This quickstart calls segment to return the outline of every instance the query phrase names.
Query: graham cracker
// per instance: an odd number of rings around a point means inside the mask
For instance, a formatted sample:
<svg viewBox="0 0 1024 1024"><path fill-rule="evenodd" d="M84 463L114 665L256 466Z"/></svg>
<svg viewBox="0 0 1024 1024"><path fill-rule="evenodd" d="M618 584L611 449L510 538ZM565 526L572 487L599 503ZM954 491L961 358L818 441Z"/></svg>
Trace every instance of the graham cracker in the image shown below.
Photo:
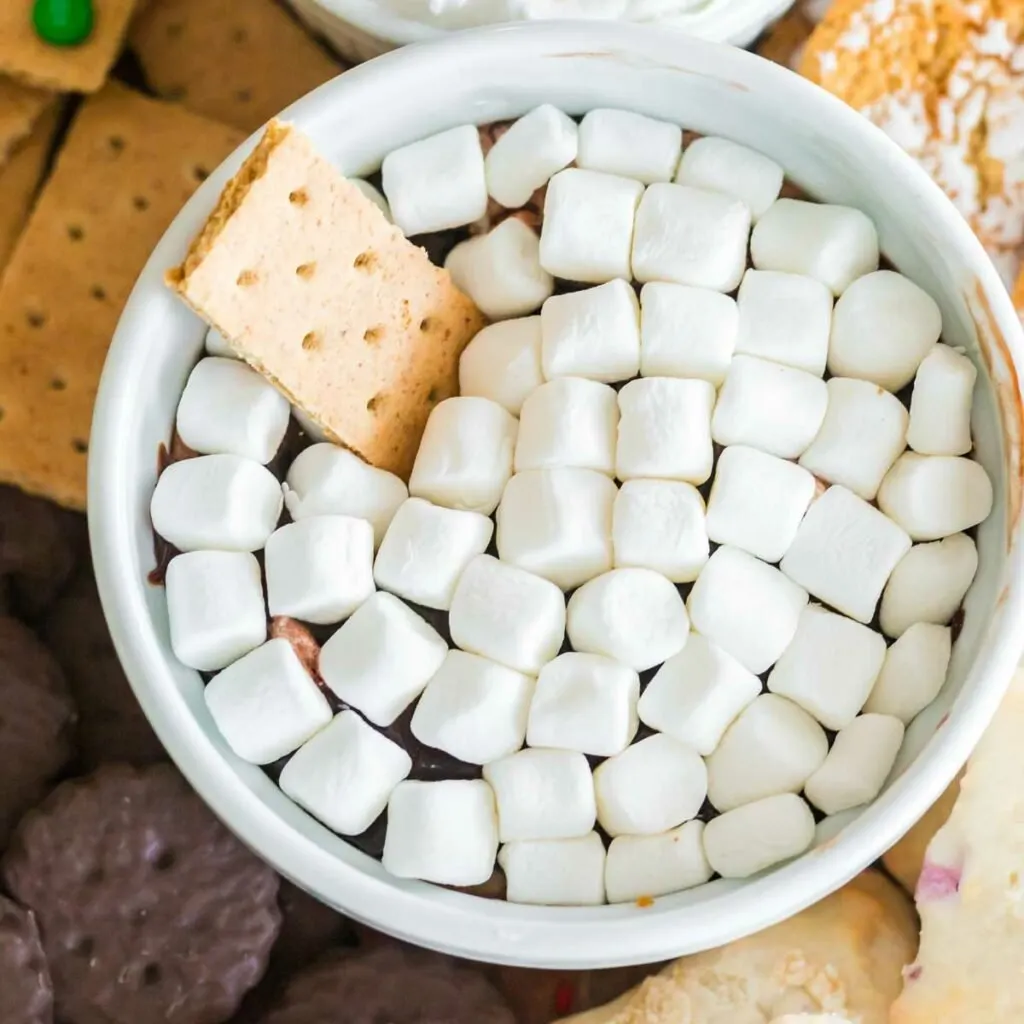
<svg viewBox="0 0 1024 1024"><path fill-rule="evenodd" d="M0 77L0 168L5 163L19 143L30 134L35 124L55 99L52 94L25 86L8 78Z"/></svg>
<svg viewBox="0 0 1024 1024"><path fill-rule="evenodd" d="M274 382L329 435L372 464L408 478L427 417L436 402L457 393L458 360L464 346L486 322L474 304L455 288L450 276L384 218L379 209L316 152L307 138L290 126L274 120L250 158L223 192L220 202L180 266L168 273L168 281L200 315L216 326L243 358Z"/></svg>
<svg viewBox="0 0 1024 1024"><path fill-rule="evenodd" d="M202 180L243 138L239 132L112 83L82 106L0 283L0 479L78 510L86 501L86 455L94 397L109 342L124 303L151 250L181 206Z"/></svg>
<svg viewBox="0 0 1024 1024"><path fill-rule="evenodd" d="M1017 278L1015 286L1012 293L1013 302L1023 323L1024 321L1024 268L1022 268Z"/></svg>
<svg viewBox="0 0 1024 1024"><path fill-rule="evenodd" d="M179 101L190 109L253 133L292 102L343 71L275 0L154 0L136 18L130 33L130 44L140 60L150 86L163 98Z"/></svg>

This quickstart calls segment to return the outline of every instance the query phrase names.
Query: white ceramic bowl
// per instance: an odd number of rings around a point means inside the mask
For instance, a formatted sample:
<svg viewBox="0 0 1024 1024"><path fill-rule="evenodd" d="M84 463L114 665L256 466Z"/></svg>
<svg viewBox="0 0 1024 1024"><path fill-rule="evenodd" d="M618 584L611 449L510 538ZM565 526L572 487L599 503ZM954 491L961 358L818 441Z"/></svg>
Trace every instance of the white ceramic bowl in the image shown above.
<svg viewBox="0 0 1024 1024"><path fill-rule="evenodd" d="M798 76L745 52L626 25L545 24L462 33L442 41L397 51L325 85L286 112L346 173L365 173L392 148L457 124L515 117L545 100L577 114L597 106L625 107L749 144L782 163L798 183L823 200L854 205L874 218L887 256L941 301L947 341L973 352L981 368L974 418L978 454L995 483L995 511L978 532L980 571L966 602L966 617L944 693L910 727L898 777L868 809L833 823L815 850L765 876L741 882L717 881L696 890L658 899L651 907L537 908L490 901L419 883L399 881L292 804L258 768L242 762L226 748L206 711L199 676L176 662L169 647L164 592L145 581L154 559L148 507L157 469L157 448L171 433L177 399L201 347L204 327L162 284L163 271L177 262L249 146L232 155L184 208L153 254L128 303L111 347L98 397L91 443L89 509L96 573L114 641L141 704L178 765L219 816L251 847L295 882L351 916L417 943L473 958L513 964L564 968L649 962L722 944L793 914L846 882L896 841L946 787L993 715L1019 657L1022 638L1021 487L1021 327L995 270L959 215L918 167L866 120Z"/></svg>

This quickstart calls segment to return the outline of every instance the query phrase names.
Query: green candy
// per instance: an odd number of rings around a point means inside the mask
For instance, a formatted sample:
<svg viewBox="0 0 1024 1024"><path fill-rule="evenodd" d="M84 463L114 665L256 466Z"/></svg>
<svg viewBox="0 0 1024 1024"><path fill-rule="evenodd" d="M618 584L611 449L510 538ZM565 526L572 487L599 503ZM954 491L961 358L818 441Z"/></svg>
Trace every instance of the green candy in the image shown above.
<svg viewBox="0 0 1024 1024"><path fill-rule="evenodd" d="M75 46L87 40L93 31L94 19L93 0L35 0L32 15L34 28L38 36L44 41L56 46Z"/></svg>

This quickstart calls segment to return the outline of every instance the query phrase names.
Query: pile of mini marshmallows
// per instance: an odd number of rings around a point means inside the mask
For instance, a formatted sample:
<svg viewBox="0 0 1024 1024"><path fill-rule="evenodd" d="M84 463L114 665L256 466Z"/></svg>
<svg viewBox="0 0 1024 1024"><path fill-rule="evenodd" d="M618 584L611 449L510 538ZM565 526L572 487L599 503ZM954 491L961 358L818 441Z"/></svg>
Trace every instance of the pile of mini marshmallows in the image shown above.
<svg viewBox="0 0 1024 1024"><path fill-rule="evenodd" d="M182 663L215 674L204 691L211 715L235 754L258 765L285 758L281 790L340 835L358 835L388 809L383 865L394 875L465 887L485 882L499 862L512 902L566 905L626 901L753 874L804 852L815 839L813 807L826 817L870 802L885 783L909 723L941 690L951 655L951 623L978 567L970 529L989 516L993 493L984 469L968 455L975 366L940 340L941 316L935 301L902 275L880 269L875 226L857 209L778 198L784 171L765 156L718 137L682 144L680 128L621 111L593 111L578 125L553 107L540 107L510 127L484 157L476 128L461 127L390 153L381 170L390 215L406 234L419 236L479 221L491 199L513 210L547 186L541 234L514 217L454 248L447 263L461 285L495 321L472 340L460 360L461 393L432 410L408 485L331 444L313 444L293 461L283 487L267 469L289 420L288 402L251 369L221 354L196 365L178 407L178 433L200 456L168 467L151 501L155 530L179 550L166 574L172 645ZM409 754L379 731L412 707L411 730L418 741L483 769L481 780L411 781ZM321 648L318 675L345 708L337 715L286 639L267 639L267 615L340 626ZM409 605L448 613L449 643ZM553 296L555 276L592 286ZM715 813L706 824L696 817L708 800ZM909 410L894 394L912 385Z"/></svg>

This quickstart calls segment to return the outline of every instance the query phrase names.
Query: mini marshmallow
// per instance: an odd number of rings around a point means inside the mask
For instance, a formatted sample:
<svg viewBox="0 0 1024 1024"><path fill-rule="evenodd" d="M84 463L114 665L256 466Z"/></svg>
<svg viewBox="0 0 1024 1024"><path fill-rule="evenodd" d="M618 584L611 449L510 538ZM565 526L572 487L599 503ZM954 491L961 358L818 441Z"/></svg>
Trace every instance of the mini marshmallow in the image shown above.
<svg viewBox="0 0 1024 1024"><path fill-rule="evenodd" d="M423 744L445 752L466 763L482 765L514 753L523 745L534 687L533 678L485 658L458 650L450 650L441 666L428 683L416 706L411 721L411 733Z"/></svg>
<svg viewBox="0 0 1024 1024"><path fill-rule="evenodd" d="M187 459L168 465L160 474L149 506L155 532L179 551L192 551L204 549L249 552L263 548L277 524L283 505L281 485L269 470L253 460L230 454L216 454Z"/></svg>
<svg viewBox="0 0 1024 1024"><path fill-rule="evenodd" d="M893 571L883 593L880 611L880 622L883 633L898 639L915 621L944 625L949 623L960 606L977 572L978 554L974 540L966 534L958 533L939 541L916 545L906 554Z"/></svg>
<svg viewBox="0 0 1024 1024"><path fill-rule="evenodd" d="M210 327L205 335L204 344L204 348L207 355L213 357L238 358L237 353L235 353L230 344L221 332L214 327Z"/></svg>
<svg viewBox="0 0 1024 1024"><path fill-rule="evenodd" d="M821 281L836 295L842 295L855 279L877 269L879 262L879 243L875 226L865 214L854 208L785 198L776 200L761 216L752 233L750 243L751 258L755 268L807 275Z"/></svg>
<svg viewBox="0 0 1024 1024"><path fill-rule="evenodd" d="M550 104L542 104L517 120L498 138L486 155L484 160L488 194L500 205L512 209L525 206L535 191L545 185L554 174L571 164L576 158L578 142L578 127L570 117Z"/></svg>
<svg viewBox="0 0 1024 1024"><path fill-rule="evenodd" d="M354 711L341 711L329 725L304 744L286 764L279 777L280 788L290 798L333 830L343 835L357 835L365 831L382 813L394 788L410 774L412 760L400 746L367 724Z"/></svg>
<svg viewBox="0 0 1024 1024"><path fill-rule="evenodd" d="M926 623L914 623L888 649L880 674L863 710L869 712L894 716L907 725L938 696L945 681L952 650L952 632L949 627Z"/></svg>
<svg viewBox="0 0 1024 1024"><path fill-rule="evenodd" d="M574 650L601 654L617 660L639 672L645 671L682 650L689 636L689 619L684 602L675 586L659 573L644 568L623 568L612 570L585 583L569 599L567 613L567 633Z"/></svg>
<svg viewBox="0 0 1024 1024"><path fill-rule="evenodd" d="M717 543L736 546L768 562L778 562L787 551L795 536L800 523L815 494L816 482L812 474L793 463L751 448L737 445L725 448L719 457L707 511L708 537Z"/></svg>
<svg viewBox="0 0 1024 1024"><path fill-rule="evenodd" d="M737 355L733 359L716 403L711 425L712 439L721 446L746 445L786 459L797 459L812 443L825 417L829 393L824 381L807 372L750 356Z"/></svg>
<svg viewBox="0 0 1024 1024"><path fill-rule="evenodd" d="M204 358L193 368L178 405L176 420L177 432L184 444L202 454L234 454L264 465L271 461L280 446L288 426L290 411L288 400L261 375L236 358Z"/></svg>
<svg viewBox="0 0 1024 1024"><path fill-rule="evenodd" d="M628 111L615 109L596 109L588 112L580 122L577 161L579 167L635 179L646 184L671 181L679 162L682 145L682 132L679 126Z"/></svg>
<svg viewBox="0 0 1024 1024"><path fill-rule="evenodd" d="M544 383L527 397L522 406L513 467L517 473L530 469L573 467L598 471L613 476L615 469L615 452L619 419L618 395L611 386L583 378L563 377Z"/></svg>
<svg viewBox="0 0 1024 1024"><path fill-rule="evenodd" d="M472 559L485 552L492 538L494 529L492 521L480 513L443 508L418 498L409 498L399 509L389 527L373 565L373 576L378 586L406 600L428 608L448 611L458 580Z"/></svg>
<svg viewBox="0 0 1024 1024"><path fill-rule="evenodd" d="M783 184L784 172L782 167L761 153L721 137L706 136L695 140L685 149L675 179L677 183L726 193L743 201L748 207L755 222L765 213L778 197Z"/></svg>
<svg viewBox="0 0 1024 1024"><path fill-rule="evenodd" d="M882 481L877 497L879 508L906 531L914 541L933 541L964 531L984 521L992 511L994 488L982 464L965 457L927 456L908 451L899 457Z"/></svg>
<svg viewBox="0 0 1024 1024"><path fill-rule="evenodd" d="M564 839L584 836L593 829L596 819L596 808L593 779L588 762L582 753L552 749L527 749L484 766L483 775L494 791L498 812L500 838L502 842L541 839Z"/></svg>
<svg viewBox="0 0 1024 1024"><path fill-rule="evenodd" d="M907 444L919 454L954 456L967 454L973 446L970 423L974 388L978 370L968 357L944 344L939 343L933 346L918 367L912 392Z"/></svg>
<svg viewBox="0 0 1024 1024"><path fill-rule="evenodd" d="M751 221L750 211L744 202L721 193L682 185L658 183L647 188L637 210L632 249L632 276L640 282L665 281L728 292L738 287L744 272Z"/></svg>
<svg viewBox="0 0 1024 1024"><path fill-rule="evenodd" d="M812 844L814 837L814 819L811 810L799 796L788 793L772 796L721 815L709 822L704 831L704 849L710 865L723 878L746 878L805 852Z"/></svg>
<svg viewBox="0 0 1024 1024"><path fill-rule="evenodd" d="M704 483L711 475L713 464L711 421L715 400L715 387L705 380L688 380L664 377L646 377L631 381L621 388L618 395L620 418L615 461L615 475L621 480L644 478L676 479L695 484Z"/></svg>
<svg viewBox="0 0 1024 1024"><path fill-rule="evenodd" d="M639 677L636 671L609 658L594 654L569 652L557 657L541 669L530 708L526 740L531 747L567 749L595 756L608 756L619 753L632 741L638 728L637 705L639 694Z"/></svg>
<svg viewBox="0 0 1024 1024"><path fill-rule="evenodd" d="M409 480L409 494L445 507L489 514L493 512L511 475L517 428L517 420L497 403L479 397L453 397L443 401L430 412Z"/></svg>
<svg viewBox="0 0 1024 1024"><path fill-rule="evenodd" d="M498 862L507 878L506 898L510 903L558 906L603 905L605 897L605 850L600 837L595 831L581 837L555 840L516 841L503 846L498 855Z"/></svg>
<svg viewBox="0 0 1024 1024"><path fill-rule="evenodd" d="M761 681L730 655L700 634L692 633L682 650L664 663L647 686L637 706L641 722L653 729L665 733L690 746L705 757L715 750L729 725L761 692Z"/></svg>
<svg viewBox="0 0 1024 1024"><path fill-rule="evenodd" d="M635 216L644 187L639 181L577 168L566 168L550 178L546 192L540 244L540 264L546 271L556 277L586 283L599 283L632 276L630 262Z"/></svg>
<svg viewBox="0 0 1024 1024"><path fill-rule="evenodd" d="M838 733L824 763L806 783L805 792L808 801L826 814L834 814L872 801L879 793L894 763L904 737L904 725L897 717L867 713L854 719Z"/></svg>
<svg viewBox="0 0 1024 1024"><path fill-rule="evenodd" d="M166 570L165 583L171 645L177 659L189 667L201 671L221 670L266 640L267 626L259 563L251 553L214 551L199 551L179 555L171 560Z"/></svg>
<svg viewBox="0 0 1024 1024"><path fill-rule="evenodd" d="M444 639L427 623L393 595L378 590L326 642L320 650L319 670L325 684L344 702L359 711L371 722L379 726L389 726L422 691L444 660L448 649Z"/></svg>
<svg viewBox="0 0 1024 1024"><path fill-rule="evenodd" d="M486 398L496 402L517 417L526 397L544 382L541 366L541 319L539 315L503 321L487 326L476 335L462 352L459 365L460 395Z"/></svg>
<svg viewBox="0 0 1024 1024"><path fill-rule="evenodd" d="M828 369L832 375L868 380L894 393L900 390L912 380L921 362L938 340L942 329L941 313L934 299L909 279L893 271L881 270L867 275L853 283L836 303L829 349Z"/></svg>
<svg viewBox="0 0 1024 1024"><path fill-rule="evenodd" d="M768 676L767 684L769 691L788 698L810 713L828 729L841 730L851 722L864 705L881 670L886 654L886 643L881 634L859 623L814 604L809 604L802 612L795 636Z"/></svg>
<svg viewBox="0 0 1024 1024"><path fill-rule="evenodd" d="M800 613L808 600L807 591L795 584L777 569L735 547L721 546L714 552L692 588L686 604L694 629L734 657L753 674L760 674L769 669L790 642L796 630Z"/></svg>
<svg viewBox="0 0 1024 1024"><path fill-rule="evenodd" d="M485 554L471 561L461 576L452 600L449 617L449 627L453 642L463 649L489 658L518 671L535 674L558 653L564 639L566 614L564 597L558 587L546 580Z"/></svg>
<svg viewBox="0 0 1024 1024"><path fill-rule="evenodd" d="M893 395L871 382L852 378L833 377L827 381L828 405L819 433L800 458L800 464L818 477L830 483L843 485L865 500L873 501L885 474L906 447L908 416L906 407Z"/></svg>
<svg viewBox="0 0 1024 1024"><path fill-rule="evenodd" d="M798 529L796 537L780 564L783 573L821 601L862 623L870 623L885 584L896 565L911 547L910 537L897 523L844 487L833 486L812 503Z"/></svg>
<svg viewBox="0 0 1024 1024"><path fill-rule="evenodd" d="M526 471L517 474L509 481L497 512L497 552L503 561L549 580L566 591L612 568L612 512L617 491L614 483L607 475L586 469L562 468Z"/></svg>
<svg viewBox="0 0 1024 1024"><path fill-rule="evenodd" d="M664 282L648 282L641 290L641 344L640 373L644 376L678 377L704 379L718 387L724 380L735 349L738 327L738 312L735 299L718 291Z"/></svg>
<svg viewBox="0 0 1024 1024"><path fill-rule="evenodd" d="M692 484L675 481L653 480L628 480L622 484L614 501L612 531L614 568L636 567L654 570L675 583L693 582L708 560L710 548L706 526L704 499Z"/></svg>
<svg viewBox="0 0 1024 1024"><path fill-rule="evenodd" d="M620 836L613 839L607 851L605 870L605 886L608 903L622 903L660 896L698 886L710 880L712 872L703 850L703 822L691 820L676 828L658 835L640 836Z"/></svg>
<svg viewBox="0 0 1024 1024"><path fill-rule="evenodd" d="M456 228L480 220L486 213L488 199L483 158L477 127L464 124L394 150L384 158L381 168L382 188L389 204L393 221L407 237Z"/></svg>
<svg viewBox="0 0 1024 1024"><path fill-rule="evenodd" d="M390 207L383 194L374 186L370 183L362 179L355 179L349 178L349 183L355 187L366 198L375 204L380 210L387 221L393 222Z"/></svg>
<svg viewBox="0 0 1024 1024"><path fill-rule="evenodd" d="M494 797L489 785L481 780L450 780L427 782L405 780L397 785L387 804L388 820L382 859L385 870L398 878L414 878L443 885L466 886L481 884L489 879L493 871L498 845L497 825Z"/></svg>
<svg viewBox="0 0 1024 1024"><path fill-rule="evenodd" d="M545 378L573 376L611 383L637 376L640 355L639 302L628 280L616 279L596 287L554 296L545 302L541 312L542 336L542 365Z"/></svg>
<svg viewBox="0 0 1024 1024"><path fill-rule="evenodd" d="M820 724L798 705L780 696L770 693L759 696L743 710L727 730L714 752L707 758L708 798L716 809L723 812L781 793L797 793L824 761L828 752L828 740Z"/></svg>
<svg viewBox="0 0 1024 1024"><path fill-rule="evenodd" d="M651 835L663 832L695 817L707 796L707 773L703 759L691 748L667 735L658 734L644 739L600 764L593 772L598 820L604 830L613 838L619 835Z"/></svg>
<svg viewBox="0 0 1024 1024"><path fill-rule="evenodd" d="M539 237L533 229L515 217L508 217L488 232L459 243L451 251L443 264L458 289L470 297L488 319L499 320L521 316L537 311L554 290L554 279L539 264Z"/></svg>

